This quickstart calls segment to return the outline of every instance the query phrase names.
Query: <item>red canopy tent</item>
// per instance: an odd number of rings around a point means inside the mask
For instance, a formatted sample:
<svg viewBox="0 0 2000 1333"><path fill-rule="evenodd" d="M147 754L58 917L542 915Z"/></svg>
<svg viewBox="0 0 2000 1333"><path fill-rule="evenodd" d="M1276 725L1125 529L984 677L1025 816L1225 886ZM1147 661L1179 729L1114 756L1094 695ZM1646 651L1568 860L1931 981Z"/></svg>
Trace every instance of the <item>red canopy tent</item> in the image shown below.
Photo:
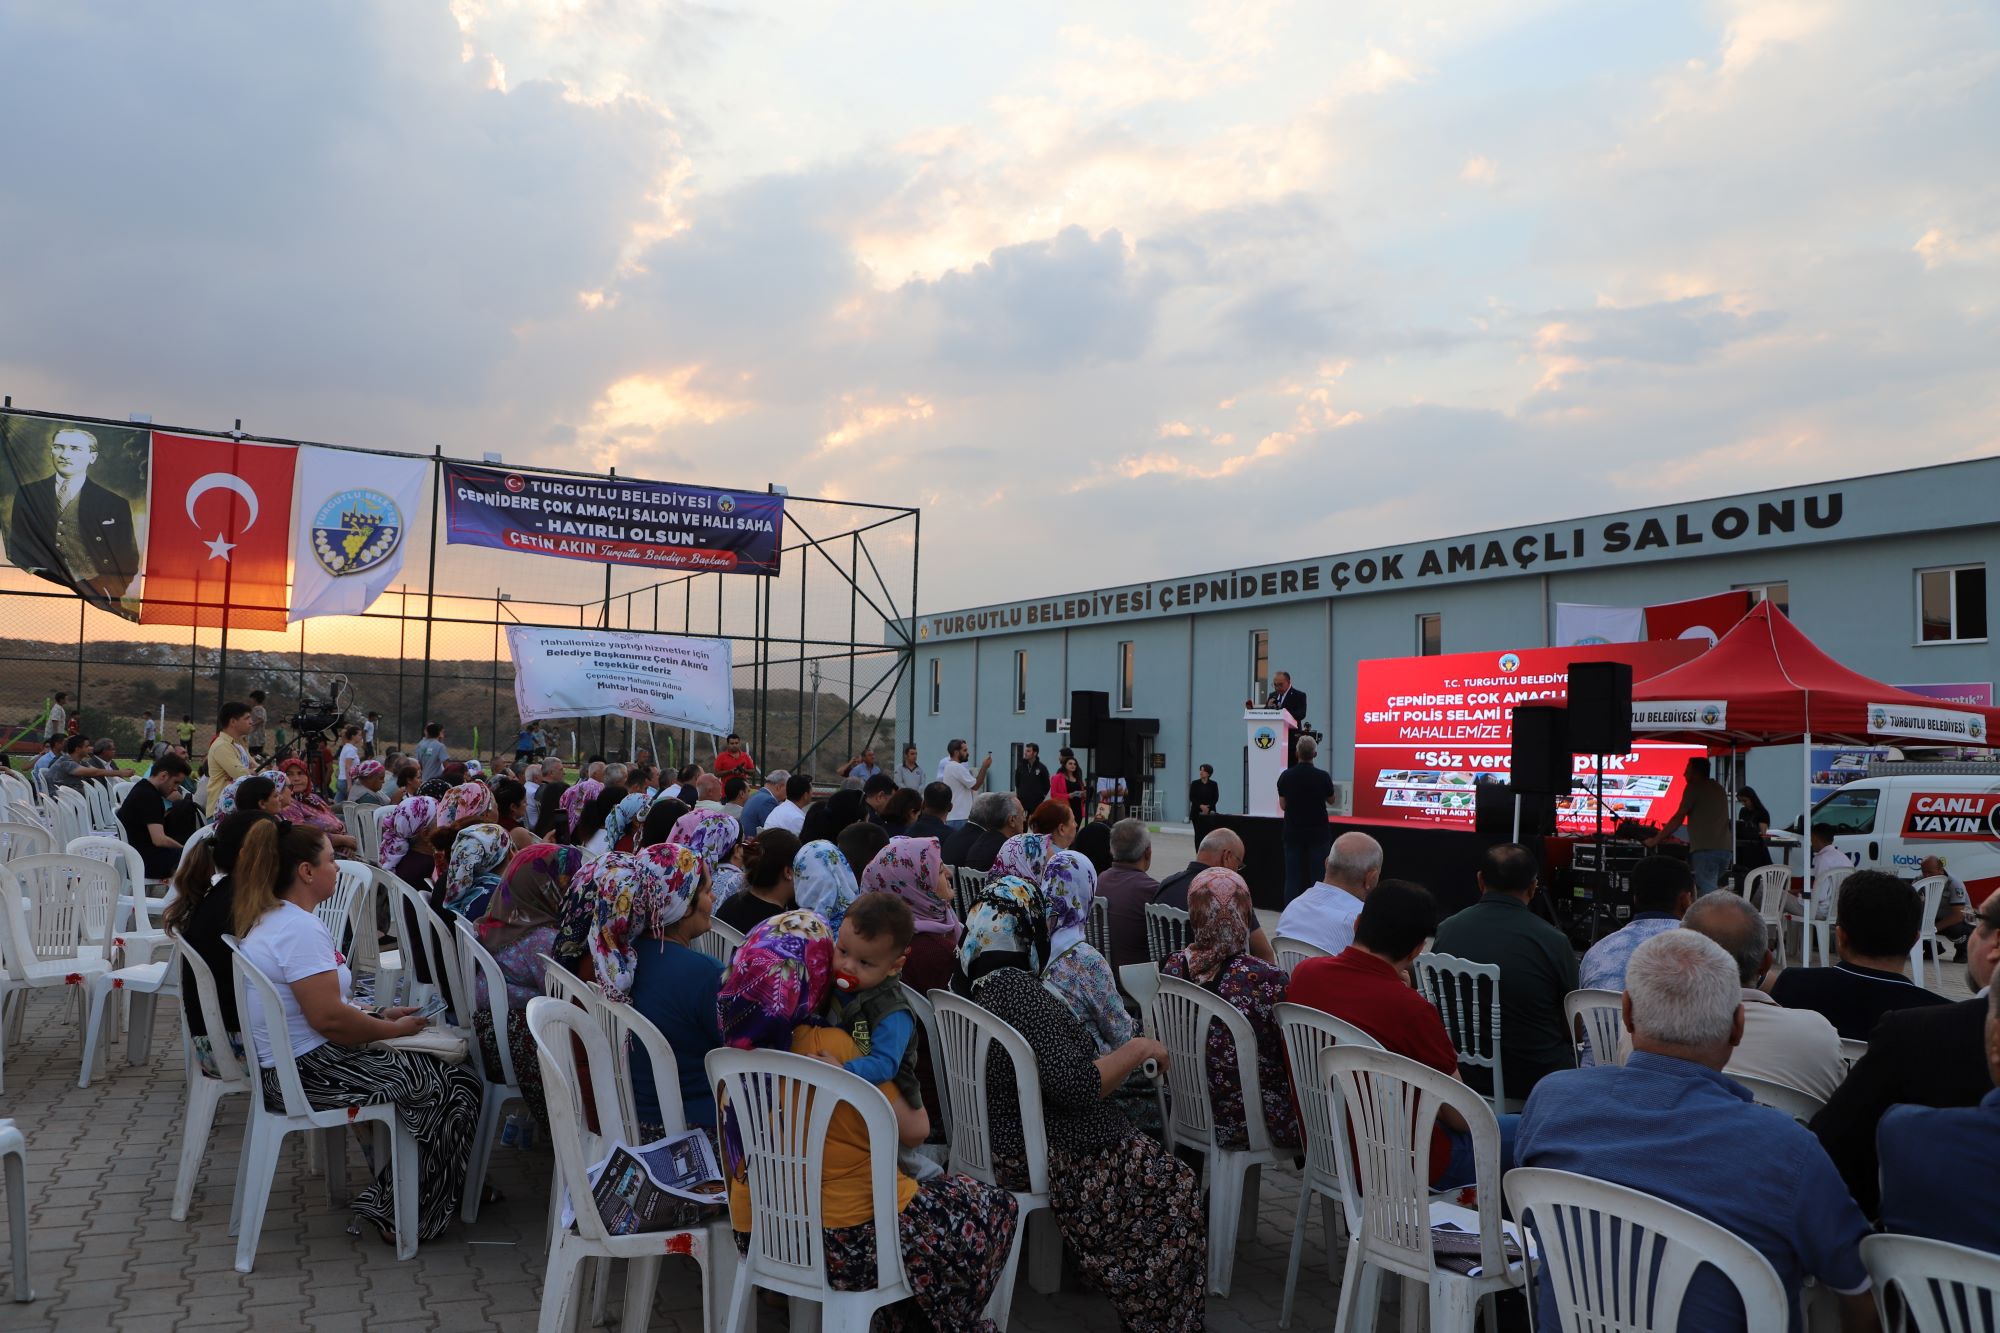
<svg viewBox="0 0 2000 1333"><path fill-rule="evenodd" d="M1811 747L1815 740L1844 744L1899 743L1986 747L2000 719L2000 709L1946 704L1881 683L1846 668L1824 653L1769 602L1760 602L1707 652L1689 662L1636 683L1633 688L1633 731L1650 739L1681 741L1729 750L1798 743L1805 749L1801 830L1811 809ZM1810 856L1802 856L1810 890Z"/></svg>

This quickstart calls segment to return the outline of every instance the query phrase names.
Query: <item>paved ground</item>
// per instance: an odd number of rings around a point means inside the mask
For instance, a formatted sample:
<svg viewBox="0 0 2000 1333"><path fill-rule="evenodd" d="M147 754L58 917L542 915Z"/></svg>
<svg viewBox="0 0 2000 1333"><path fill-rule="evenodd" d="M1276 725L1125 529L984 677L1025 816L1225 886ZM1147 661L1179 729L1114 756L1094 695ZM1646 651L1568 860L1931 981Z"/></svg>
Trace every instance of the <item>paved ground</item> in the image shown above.
<svg viewBox="0 0 2000 1333"><path fill-rule="evenodd" d="M243 1113L241 1098L226 1102L189 1220L176 1224L169 1215L179 1145L183 1095L173 1003L163 1004L151 1066L130 1068L116 1051L109 1076L80 1091L75 1085L78 1049L67 996L30 999L25 1040L9 1047L0 1113L15 1119L28 1137L34 1303L15 1306L0 1275L0 1329L144 1332L172 1329L339 1330L534 1330L539 1297L549 1156L497 1148L492 1177L509 1198L400 1264L380 1241L346 1236L347 1212L327 1202L324 1182L305 1173L302 1148L295 1147L279 1174L254 1274L237 1275L226 1220ZM1265 1184L1256 1230L1239 1247L1232 1295L1209 1303L1211 1330L1276 1329L1296 1196L1294 1174L1281 1170ZM1037 1296L1022 1282L1011 1327L1035 1331L1116 1329L1108 1304L1071 1284L1058 1297ZM1316 1219L1309 1227L1295 1328L1332 1327L1334 1286L1325 1269L1324 1241ZM691 1266L670 1259L651 1327L688 1333L700 1329ZM1946 967L1945 992L1966 995L1963 968Z"/></svg>

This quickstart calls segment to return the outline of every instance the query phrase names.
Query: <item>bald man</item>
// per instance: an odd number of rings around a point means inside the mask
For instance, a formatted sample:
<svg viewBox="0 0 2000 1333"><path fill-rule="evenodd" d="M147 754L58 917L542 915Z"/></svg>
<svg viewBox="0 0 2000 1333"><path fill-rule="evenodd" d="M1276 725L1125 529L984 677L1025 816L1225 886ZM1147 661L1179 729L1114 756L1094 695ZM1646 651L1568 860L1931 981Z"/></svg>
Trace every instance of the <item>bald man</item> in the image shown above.
<svg viewBox="0 0 2000 1333"><path fill-rule="evenodd" d="M1207 868L1220 867L1241 873L1245 858L1245 847L1239 836L1228 829L1219 828L1210 832L1198 845L1196 858L1181 871L1163 880L1153 901L1185 911L1187 906L1187 889L1193 878ZM1253 955L1268 962L1276 962L1275 950L1266 931L1254 921L1250 949Z"/></svg>
<svg viewBox="0 0 2000 1333"><path fill-rule="evenodd" d="M1380 843L1365 833L1350 831L1335 839L1326 861L1323 880L1295 898L1286 908L1277 926L1278 936L1298 939L1324 949L1329 955L1339 955L1353 943L1355 922L1368 895L1381 878L1384 856Z"/></svg>

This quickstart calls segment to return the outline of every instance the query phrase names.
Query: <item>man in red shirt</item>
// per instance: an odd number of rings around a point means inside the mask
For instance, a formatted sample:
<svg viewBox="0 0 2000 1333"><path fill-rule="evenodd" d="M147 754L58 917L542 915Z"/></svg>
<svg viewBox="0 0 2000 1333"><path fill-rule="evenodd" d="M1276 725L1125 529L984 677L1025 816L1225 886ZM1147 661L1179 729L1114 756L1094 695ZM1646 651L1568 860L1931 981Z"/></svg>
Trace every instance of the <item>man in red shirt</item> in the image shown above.
<svg viewBox="0 0 2000 1333"><path fill-rule="evenodd" d="M716 776L725 780L730 776L740 774L747 777L755 771L755 762L744 746L740 735L732 733L726 737L724 748L716 756L712 770Z"/></svg>
<svg viewBox="0 0 2000 1333"><path fill-rule="evenodd" d="M1286 999L1350 1022L1381 1043L1387 1050L1458 1078L1456 1050L1435 1007L1405 979L1417 956L1426 949L1438 926L1435 902L1427 889L1407 881L1382 879L1372 891L1356 921L1354 943L1336 957L1309 959L1299 964L1292 974ZM1433 1188L1473 1183L1472 1143L1463 1117L1450 1106L1440 1106L1433 1132L1430 1167ZM1508 1165L1515 1115L1502 1117L1502 1167Z"/></svg>

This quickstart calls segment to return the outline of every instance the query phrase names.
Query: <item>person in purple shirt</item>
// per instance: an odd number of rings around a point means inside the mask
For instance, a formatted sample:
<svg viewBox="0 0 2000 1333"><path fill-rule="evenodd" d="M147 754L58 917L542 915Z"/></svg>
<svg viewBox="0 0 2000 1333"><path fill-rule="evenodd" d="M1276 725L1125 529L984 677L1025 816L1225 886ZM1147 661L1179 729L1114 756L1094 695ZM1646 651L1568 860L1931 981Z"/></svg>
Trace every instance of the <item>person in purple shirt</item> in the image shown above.
<svg viewBox="0 0 2000 1333"><path fill-rule="evenodd" d="M1557 1071L1542 1078L1524 1106L1515 1145L1515 1164L1574 1172L1642 1191L1709 1219L1746 1241L1770 1262L1786 1292L1798 1293L1809 1275L1841 1297L1841 1326L1850 1333L1879 1327L1858 1245L1870 1228L1818 1140L1784 1112L1754 1104L1747 1090L1721 1073L1744 1029L1738 968L1719 944L1695 932L1677 929L1654 936L1634 950L1626 970L1624 1017L1635 1050L1627 1064ZM1681 1311L1680 1333L1732 1333L1746 1328L1745 1312L1734 1288L1715 1269L1703 1267L1693 1278ZM1541 1278L1539 1327L1558 1327L1553 1292L1545 1271ZM1792 1333L1804 1329L1797 1300L1788 1315Z"/></svg>

